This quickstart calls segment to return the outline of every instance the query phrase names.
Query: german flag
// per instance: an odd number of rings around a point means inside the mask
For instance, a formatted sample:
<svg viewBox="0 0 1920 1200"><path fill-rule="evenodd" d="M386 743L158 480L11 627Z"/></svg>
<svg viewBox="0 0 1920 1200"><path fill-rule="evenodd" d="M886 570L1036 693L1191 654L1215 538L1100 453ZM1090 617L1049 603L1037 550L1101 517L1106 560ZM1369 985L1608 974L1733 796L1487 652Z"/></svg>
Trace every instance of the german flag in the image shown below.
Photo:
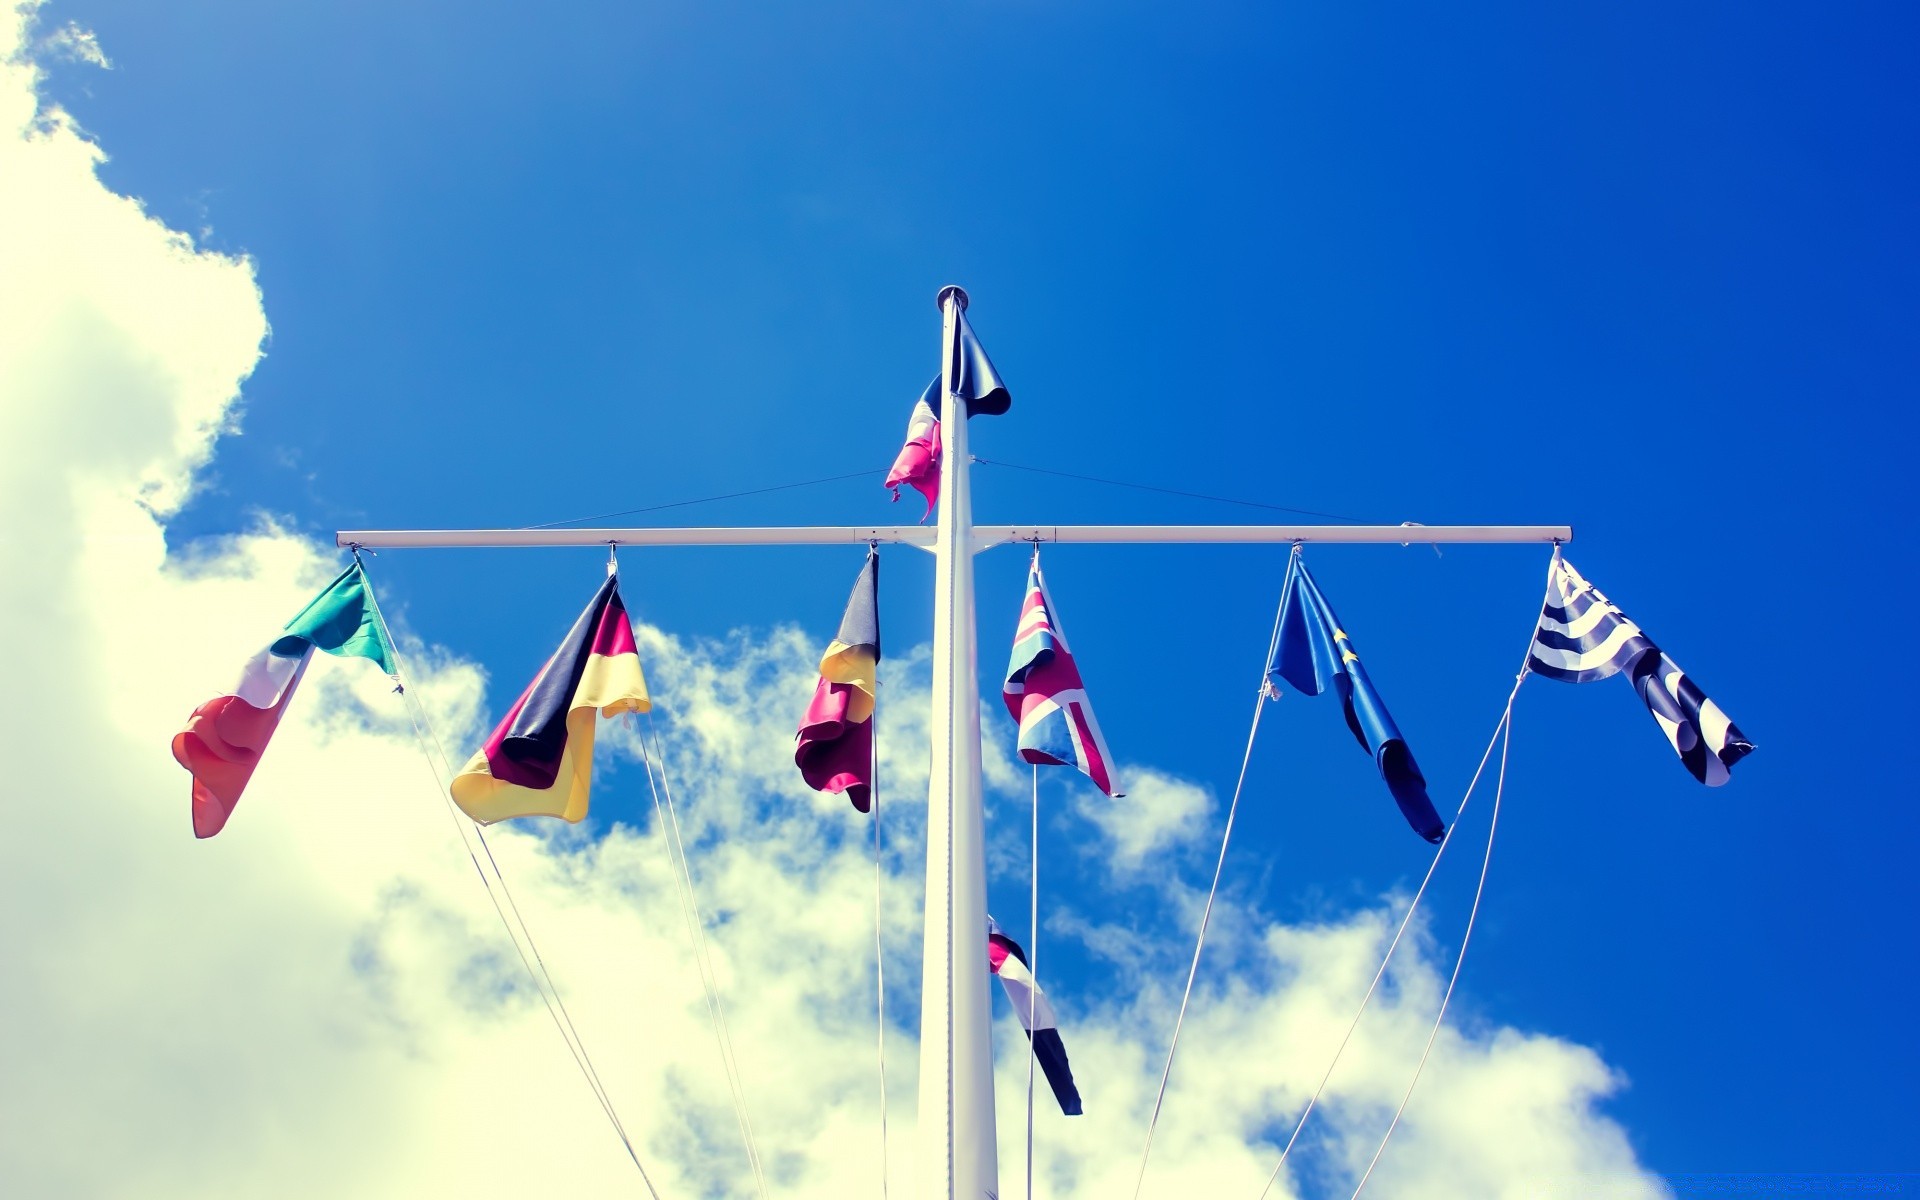
<svg viewBox="0 0 1920 1200"><path fill-rule="evenodd" d="M807 785L817 791L845 793L855 808L863 813L869 811L873 747L872 720L874 715L877 666L881 656L877 609L879 557L871 548L853 589L837 635L821 659L817 687L798 730L795 760Z"/></svg>
<svg viewBox="0 0 1920 1200"><path fill-rule="evenodd" d="M486 742L451 783L453 801L473 819L484 824L521 816L552 816L577 824L588 812L596 716L649 711L650 703L628 615L619 593L617 576L609 576L559 647Z"/></svg>

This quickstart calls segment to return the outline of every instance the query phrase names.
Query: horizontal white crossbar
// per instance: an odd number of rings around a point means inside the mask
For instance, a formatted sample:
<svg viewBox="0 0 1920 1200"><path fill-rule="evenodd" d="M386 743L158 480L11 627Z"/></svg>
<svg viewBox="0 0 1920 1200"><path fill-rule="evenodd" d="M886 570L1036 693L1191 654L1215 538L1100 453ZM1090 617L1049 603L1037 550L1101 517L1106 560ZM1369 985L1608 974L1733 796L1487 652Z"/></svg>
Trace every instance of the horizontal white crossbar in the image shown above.
<svg viewBox="0 0 1920 1200"><path fill-rule="evenodd" d="M626 528L417 530L379 530L339 531L335 544L344 547L356 545L372 549L421 548L485 548L618 546L827 545L878 542L933 546L936 531L929 527L794 527Z"/></svg>
<svg viewBox="0 0 1920 1200"><path fill-rule="evenodd" d="M1224 544L1305 542L1367 544L1458 543L1568 543L1573 536L1569 526L1429 526L1409 524L1396 526L1252 525L1078 526L974 526L975 540L985 545L1033 541L1092 544Z"/></svg>
<svg viewBox="0 0 1920 1200"><path fill-rule="evenodd" d="M567 547L602 546L842 545L876 542L932 547L936 531L922 526L859 527L798 527L403 530L350 530L337 533L336 545L371 549ZM1030 541L1092 544L1261 544L1301 542L1369 544L1491 543L1568 543L1573 537L1569 526L1424 526L1226 525L1192 526L975 525L972 532L976 548Z"/></svg>

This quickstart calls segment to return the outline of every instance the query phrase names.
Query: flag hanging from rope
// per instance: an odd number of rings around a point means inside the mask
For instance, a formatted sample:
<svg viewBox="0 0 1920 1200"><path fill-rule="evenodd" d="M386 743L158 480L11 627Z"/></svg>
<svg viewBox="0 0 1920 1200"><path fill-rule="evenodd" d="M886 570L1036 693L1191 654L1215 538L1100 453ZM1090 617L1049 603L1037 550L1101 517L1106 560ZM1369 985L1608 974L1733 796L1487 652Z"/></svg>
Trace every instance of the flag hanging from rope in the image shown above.
<svg viewBox="0 0 1920 1200"><path fill-rule="evenodd" d="M196 837L207 838L219 833L231 815L286 710L316 648L338 656L369 658L391 677L395 672L393 649L375 608L362 566L357 561L342 572L286 625L281 633L243 666L239 682L229 691L197 707L172 742L172 754L192 775L192 822Z"/></svg>
<svg viewBox="0 0 1920 1200"><path fill-rule="evenodd" d="M1082 1101L1075 1084L1050 1002L1030 971L1027 958L1021 947L988 916L988 951L990 970L999 980L1023 1028L1027 1031L1034 1054L1064 1114L1070 1116L1082 1115Z"/></svg>
<svg viewBox="0 0 1920 1200"><path fill-rule="evenodd" d="M1291 558L1283 587L1279 635L1267 673L1270 682L1278 676L1306 695L1320 695L1331 685L1340 696L1348 728L1374 759L1379 772L1411 827L1430 843L1441 841L1447 829L1429 798L1423 776L1406 743L1372 683L1351 641L1296 550Z"/></svg>
<svg viewBox="0 0 1920 1200"><path fill-rule="evenodd" d="M877 604L879 557L871 548L855 583L836 636L820 660L818 685L798 728L795 761L807 785L817 791L844 793L857 811L868 812L870 807L877 664L881 657Z"/></svg>
<svg viewBox="0 0 1920 1200"><path fill-rule="evenodd" d="M1563 682L1585 683L1626 671L1646 706L1691 774L1708 787L1727 783L1731 767L1755 748L1714 702L1615 605L1557 552L1550 566L1546 598L1527 662L1532 671Z"/></svg>
<svg viewBox="0 0 1920 1200"><path fill-rule="evenodd" d="M456 804L474 820L486 824L519 816L551 816L576 824L588 814L596 717L649 711L651 705L627 611L619 593L618 576L610 574L559 646L483 745L453 780L450 791Z"/></svg>
<svg viewBox="0 0 1920 1200"><path fill-rule="evenodd" d="M941 455L941 434L938 410L941 381L936 377L927 387L915 405L910 416L906 439L885 481L894 501L899 500L899 487L904 484L912 487L925 497L927 506L922 522L930 515L938 498Z"/></svg>
<svg viewBox="0 0 1920 1200"><path fill-rule="evenodd" d="M1004 701L1019 726L1018 748L1022 758L1031 764L1074 765L1112 798L1124 795L1112 773L1112 760L1094 716L1084 684L1066 640L1044 580L1037 550L1031 562L1028 583L1003 690Z"/></svg>

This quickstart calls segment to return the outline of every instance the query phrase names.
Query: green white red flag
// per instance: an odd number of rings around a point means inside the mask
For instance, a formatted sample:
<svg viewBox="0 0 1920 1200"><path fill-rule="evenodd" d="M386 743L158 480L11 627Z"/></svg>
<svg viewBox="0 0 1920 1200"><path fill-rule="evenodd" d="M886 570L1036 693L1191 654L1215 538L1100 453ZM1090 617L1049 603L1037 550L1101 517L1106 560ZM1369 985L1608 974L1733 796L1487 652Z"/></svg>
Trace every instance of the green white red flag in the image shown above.
<svg viewBox="0 0 1920 1200"><path fill-rule="evenodd" d="M234 688L195 708L184 729L171 741L174 756L193 776L191 819L196 837L210 838L225 826L284 714L316 648L340 656L372 659L390 676L396 675L393 647L378 614L361 565L356 560L284 627L283 632L246 663Z"/></svg>

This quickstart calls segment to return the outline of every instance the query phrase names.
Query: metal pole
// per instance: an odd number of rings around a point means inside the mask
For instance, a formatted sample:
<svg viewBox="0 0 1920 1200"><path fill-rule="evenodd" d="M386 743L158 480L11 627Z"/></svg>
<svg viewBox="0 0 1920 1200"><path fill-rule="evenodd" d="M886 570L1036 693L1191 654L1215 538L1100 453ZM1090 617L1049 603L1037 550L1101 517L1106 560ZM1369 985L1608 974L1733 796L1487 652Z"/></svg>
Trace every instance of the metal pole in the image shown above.
<svg viewBox="0 0 1920 1200"><path fill-rule="evenodd" d="M1566 543L1572 540L1572 527L1561 525L1458 526L1452 525L1327 526L1323 525L1115 525L1000 525L971 527L973 546L978 550L1001 544L1043 542L1090 544L1262 544L1302 542L1363 544ZM938 530L919 526L857 527L776 527L397 530L343 530L336 534L336 544L379 550L407 548L497 548L605 546L840 545L879 542L933 548Z"/></svg>
<svg viewBox="0 0 1920 1200"><path fill-rule="evenodd" d="M942 289L944 399L941 417L942 457L936 543L931 728L933 732L928 819L919 1096L919 1157L920 1200L980 1200L997 1195L997 1151L992 1086L989 975L985 949L986 909L976 640L974 610L967 408L954 393L953 360L947 352L966 293L953 287Z"/></svg>
<svg viewBox="0 0 1920 1200"><path fill-rule="evenodd" d="M411 548L502 548L608 546L707 546L832 545L893 543L932 548L936 531L919 526L861 527L793 527L633 528L392 530L342 530L335 535L338 547L358 546L377 550Z"/></svg>
<svg viewBox="0 0 1920 1200"><path fill-rule="evenodd" d="M1547 525L1503 526L1409 525L1154 525L1024 525L975 527L975 546L981 550L998 544L1044 542L1091 544L1247 544L1304 542L1362 544L1551 543L1564 544L1572 539L1571 527Z"/></svg>

